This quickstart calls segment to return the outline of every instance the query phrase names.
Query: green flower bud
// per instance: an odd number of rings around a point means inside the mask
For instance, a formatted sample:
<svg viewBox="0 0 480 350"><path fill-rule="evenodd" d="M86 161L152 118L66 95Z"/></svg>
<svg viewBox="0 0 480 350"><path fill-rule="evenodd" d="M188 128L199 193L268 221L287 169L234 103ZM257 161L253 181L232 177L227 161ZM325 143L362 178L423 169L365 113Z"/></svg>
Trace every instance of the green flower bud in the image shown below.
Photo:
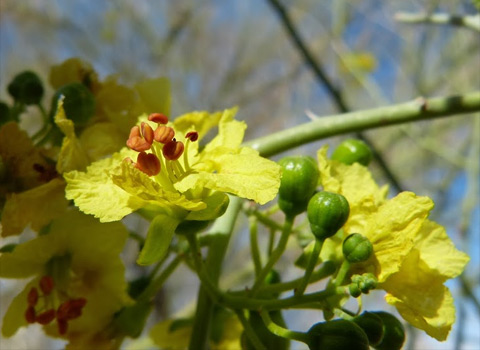
<svg viewBox="0 0 480 350"><path fill-rule="evenodd" d="M360 350L369 350L369 345L368 338L364 331L357 325L353 322L345 320L334 320L313 325L307 333L308 339L308 345L310 350L330 350L337 349Z"/></svg>
<svg viewBox="0 0 480 350"><path fill-rule="evenodd" d="M405 335L404 328L400 321L394 316L386 312L374 312L373 314L379 316L383 323L384 336L380 343L373 348L380 350L400 350L405 340Z"/></svg>
<svg viewBox="0 0 480 350"><path fill-rule="evenodd" d="M291 156L280 159L279 164L282 168L282 173L281 182L279 190L279 206L282 211L288 215L295 216L305 211L308 202L317 187L319 175L318 167L315 160L308 156Z"/></svg>
<svg viewBox="0 0 480 350"><path fill-rule="evenodd" d="M58 102L61 96L64 95L63 106L66 117L74 122L75 126L82 127L86 125L95 112L95 100L94 96L86 86L78 82L74 82L63 86L57 90L52 99L51 115L52 121L57 111Z"/></svg>
<svg viewBox="0 0 480 350"><path fill-rule="evenodd" d="M361 315L354 318L353 321L354 322L361 327L366 334L369 340L370 346L375 346L380 343L383 338L384 334L383 323L382 319L374 313L367 312L363 312Z"/></svg>
<svg viewBox="0 0 480 350"><path fill-rule="evenodd" d="M351 296L355 298L359 297L362 293L362 291L360 289L358 284L356 283L351 283L349 286L349 292Z"/></svg>
<svg viewBox="0 0 480 350"><path fill-rule="evenodd" d="M355 139L349 139L342 142L334 151L330 159L336 160L349 165L357 162L365 166L369 164L372 158L372 153L370 149L363 141Z"/></svg>
<svg viewBox="0 0 480 350"><path fill-rule="evenodd" d="M315 194L310 200L308 204L307 213L308 218L312 232L317 239L322 240L332 236L344 225L348 218L349 214L349 204L345 197L339 194L323 191L322 191Z"/></svg>
<svg viewBox="0 0 480 350"><path fill-rule="evenodd" d="M44 92L43 84L38 76L34 73L30 71L25 71L18 74L14 78L10 83L7 88L10 95L14 98L16 102L24 103L26 105L38 104L41 100L43 96Z"/></svg>
<svg viewBox="0 0 480 350"><path fill-rule="evenodd" d="M364 236L360 234L355 233L350 235L343 241L343 254L346 260L352 263L361 262L365 261L369 259L373 252L373 247L370 241Z"/></svg>

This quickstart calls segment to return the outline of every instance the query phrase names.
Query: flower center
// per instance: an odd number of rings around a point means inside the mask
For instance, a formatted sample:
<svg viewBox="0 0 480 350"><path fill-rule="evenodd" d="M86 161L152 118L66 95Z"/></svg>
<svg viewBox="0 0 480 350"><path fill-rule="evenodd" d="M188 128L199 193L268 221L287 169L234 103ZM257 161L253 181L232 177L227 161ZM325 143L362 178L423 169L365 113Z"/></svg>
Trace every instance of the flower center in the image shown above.
<svg viewBox="0 0 480 350"><path fill-rule="evenodd" d="M31 288L27 295L27 309L25 313L25 318L28 323L38 323L42 325L46 325L56 320L59 334L64 335L68 330L68 322L78 318L82 315L82 311L87 302L86 297L75 298L69 295L67 291L67 286L71 282L70 269L70 256L67 255L53 258L46 265L47 274L42 277L37 286Z"/></svg>
<svg viewBox="0 0 480 350"><path fill-rule="evenodd" d="M135 167L144 173L149 176L157 176L163 167L166 171L166 180L170 183L174 183L184 175L190 168L188 160L188 146L190 142L194 142L198 140L198 134L195 130L186 134L186 140L185 144L175 139L175 132L173 128L166 125L168 122L168 117L160 113L153 113L149 115L148 120L157 124L155 131L149 124L142 122L140 126L134 126L131 130L129 137L126 144L131 149L139 152L136 162L127 157L125 161L132 163ZM183 155L183 165L178 161ZM149 149L152 153L146 153Z"/></svg>

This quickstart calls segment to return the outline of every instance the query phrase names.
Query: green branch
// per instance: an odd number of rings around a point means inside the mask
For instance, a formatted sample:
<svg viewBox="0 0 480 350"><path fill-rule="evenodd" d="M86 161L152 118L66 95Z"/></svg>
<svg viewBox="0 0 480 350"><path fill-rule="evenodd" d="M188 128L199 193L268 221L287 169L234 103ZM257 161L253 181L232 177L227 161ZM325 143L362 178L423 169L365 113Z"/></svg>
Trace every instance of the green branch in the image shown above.
<svg viewBox="0 0 480 350"><path fill-rule="evenodd" d="M480 14L460 16L452 15L445 13L426 14L422 13L414 13L400 12L394 15L395 20L405 23L410 23L419 24L426 23L442 25L449 25L471 29L480 32Z"/></svg>
<svg viewBox="0 0 480 350"><path fill-rule="evenodd" d="M435 98L429 99L419 98L406 103L337 115L328 116L285 130L252 140L244 144L259 151L262 156L268 157L298 146L329 137L346 133L423 120L431 120L458 114L480 112L480 90L462 95Z"/></svg>

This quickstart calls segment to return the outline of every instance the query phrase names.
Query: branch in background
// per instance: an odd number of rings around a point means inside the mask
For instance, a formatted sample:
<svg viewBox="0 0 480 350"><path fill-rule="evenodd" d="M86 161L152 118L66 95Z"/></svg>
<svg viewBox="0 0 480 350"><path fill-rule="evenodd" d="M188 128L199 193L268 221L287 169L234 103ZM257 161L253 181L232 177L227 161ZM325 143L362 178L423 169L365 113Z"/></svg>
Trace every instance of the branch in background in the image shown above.
<svg viewBox="0 0 480 350"><path fill-rule="evenodd" d="M421 24L426 23L444 25L446 24L454 26L462 27L474 30L480 32L480 14L472 15L458 16L442 13L431 14L399 12L395 14L394 19L400 22L407 23Z"/></svg>
<svg viewBox="0 0 480 350"><path fill-rule="evenodd" d="M463 95L434 98L430 99L418 98L412 101L405 103L372 109L322 117L304 124L247 142L246 145L257 149L262 156L268 157L302 145L318 140L342 134L421 120L430 120L460 114L480 112L480 90Z"/></svg>
<svg viewBox="0 0 480 350"><path fill-rule="evenodd" d="M304 60L314 73L317 79L326 89L332 99L335 103L338 110L343 113L351 111L344 99L342 92L339 88L334 85L325 72L320 61L313 56L306 44L303 40L289 16L285 7L277 0L268 0L271 5L277 13L285 29L298 50L302 55ZM372 151L373 157L377 163L382 169L392 185L396 190L397 192L401 192L403 187L400 182L392 172L380 153L376 148L370 139L358 131L355 135L369 146Z"/></svg>

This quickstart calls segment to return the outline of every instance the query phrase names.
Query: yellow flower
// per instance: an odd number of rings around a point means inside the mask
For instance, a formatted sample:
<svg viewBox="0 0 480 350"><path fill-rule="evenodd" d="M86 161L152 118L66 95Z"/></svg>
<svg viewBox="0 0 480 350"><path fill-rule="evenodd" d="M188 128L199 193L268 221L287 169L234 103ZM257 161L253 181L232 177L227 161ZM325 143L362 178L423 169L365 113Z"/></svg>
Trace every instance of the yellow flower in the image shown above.
<svg viewBox="0 0 480 350"><path fill-rule="evenodd" d="M101 224L96 220L75 210L71 210L61 217L53 221L49 232L25 243L16 246L13 252L0 254L0 278L33 278L19 295L15 297L3 319L2 334L6 337L12 336L18 329L31 323L41 323L48 335L69 339L72 349L78 343L84 343L99 336L99 331L104 330L111 322L115 312L131 301L126 292L126 283L124 279L124 267L119 255L122 250L128 234L122 224L118 223Z"/></svg>
<svg viewBox="0 0 480 350"><path fill-rule="evenodd" d="M443 284L446 280L458 276L463 270L469 259L467 255L455 249L443 227L427 219L434 203L427 197L421 197L409 192L403 192L389 200L385 200L387 188L379 189L367 168L359 164L347 165L326 158L327 147L323 147L318 153L321 180L324 190L340 193L346 197L350 205L350 217L345 225L327 246L326 252L321 252L329 258L339 258L339 248L344 238L350 233L360 233L369 239L373 246L374 254L367 262L355 264L352 268L354 273L373 272L377 278L380 288L388 292L386 301L395 306L405 320L438 340L445 340L455 319L455 311L451 294Z"/></svg>
<svg viewBox="0 0 480 350"><path fill-rule="evenodd" d="M148 119L145 115L140 118L141 124L132 128L127 144L131 149L125 148L111 157L96 162L90 165L85 172L72 171L64 174L67 183L66 194L84 213L96 215L102 222L116 221L137 210L148 211L162 233L167 231L165 227L162 231L161 226L168 227L171 231L167 236L161 235L161 240L168 240L181 222L186 220L193 222L213 220L222 214L228 203L226 192L264 204L275 197L279 187L280 167L272 161L262 158L252 149L240 146L246 125L233 119L236 109L230 109L220 113L195 112L181 116L168 125L165 115L153 113ZM218 123L218 134L203 149L199 149L199 142L208 131ZM153 257L147 258L149 247L158 245L151 242L153 235L149 233L139 263L147 264L152 262Z"/></svg>
<svg viewBox="0 0 480 350"><path fill-rule="evenodd" d="M49 78L50 83L53 88L57 89L67 84L77 82L84 84L86 86L94 93L99 90L101 84L99 83L97 73L95 72L90 64L77 58L70 58L59 64L51 67Z"/></svg>
<svg viewBox="0 0 480 350"><path fill-rule="evenodd" d="M2 236L18 235L29 225L37 231L47 224L54 218L63 213L69 203L64 197L64 181L59 177L52 163L48 162L41 149L35 147L25 131L20 129L17 123L11 122L0 127L0 162L3 169L0 179L0 202L2 231Z"/></svg>

